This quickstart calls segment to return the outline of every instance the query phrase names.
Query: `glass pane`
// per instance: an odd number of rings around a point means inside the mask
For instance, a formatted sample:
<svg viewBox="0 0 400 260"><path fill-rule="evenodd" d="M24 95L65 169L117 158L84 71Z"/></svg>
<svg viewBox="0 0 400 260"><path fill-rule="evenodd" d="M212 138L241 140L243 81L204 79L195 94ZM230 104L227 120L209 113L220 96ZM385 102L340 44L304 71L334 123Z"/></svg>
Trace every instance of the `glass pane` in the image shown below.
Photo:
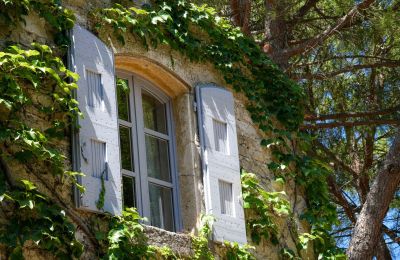
<svg viewBox="0 0 400 260"><path fill-rule="evenodd" d="M135 179L132 177L124 176L122 177L123 181L123 206L124 208L129 207L127 208L134 207L136 208L136 203L135 184Z"/></svg>
<svg viewBox="0 0 400 260"><path fill-rule="evenodd" d="M117 78L117 88L118 108L118 114L120 119L131 122L130 121L129 96L129 81L125 79L123 79Z"/></svg>
<svg viewBox="0 0 400 260"><path fill-rule="evenodd" d="M147 166L148 176L151 177L170 182L169 165L168 142L146 134L145 137L146 150Z"/></svg>
<svg viewBox="0 0 400 260"><path fill-rule="evenodd" d="M164 104L160 102L149 94L147 92L143 91L142 96L142 105L143 109L144 121L145 128L154 130L155 131L162 133L167 134L166 119L166 111L165 104Z"/></svg>
<svg viewBox="0 0 400 260"><path fill-rule="evenodd" d="M122 169L128 170L130 171L134 171L133 165L132 160L133 162L133 157L131 143L131 128L125 127L120 125L120 139L121 165Z"/></svg>
<svg viewBox="0 0 400 260"><path fill-rule="evenodd" d="M150 215L151 213L150 219L151 225L170 231L174 231L173 211L172 196L172 192L170 188L167 188L156 185L149 183L150 201Z"/></svg>

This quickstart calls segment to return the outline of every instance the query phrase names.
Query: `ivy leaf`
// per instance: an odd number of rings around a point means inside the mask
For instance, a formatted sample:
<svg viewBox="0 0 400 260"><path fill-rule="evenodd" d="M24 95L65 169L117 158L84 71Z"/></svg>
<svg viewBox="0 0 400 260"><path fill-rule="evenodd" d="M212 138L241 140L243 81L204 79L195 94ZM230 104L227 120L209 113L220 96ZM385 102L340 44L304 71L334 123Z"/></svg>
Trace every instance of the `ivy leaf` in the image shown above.
<svg viewBox="0 0 400 260"><path fill-rule="evenodd" d="M119 239L124 236L124 229L125 228L121 227L118 229L111 230L109 236L108 234L108 239L110 243L117 243L121 240Z"/></svg>
<svg viewBox="0 0 400 260"><path fill-rule="evenodd" d="M170 15L166 14L161 14L152 18L151 23L155 25L159 22L164 23L169 19L172 19Z"/></svg>
<svg viewBox="0 0 400 260"><path fill-rule="evenodd" d="M18 247L15 247L9 257L10 260L24 260L23 251L21 246L16 246Z"/></svg>
<svg viewBox="0 0 400 260"><path fill-rule="evenodd" d="M25 189L29 191L35 190L36 188L36 186L31 182L27 180L21 180L20 182L23 184Z"/></svg>
<svg viewBox="0 0 400 260"><path fill-rule="evenodd" d="M96 239L100 241L104 240L106 238L106 234L104 232L96 231L95 234Z"/></svg>
<svg viewBox="0 0 400 260"><path fill-rule="evenodd" d="M84 193L86 189L86 188L78 183L75 183L76 187L78 188L79 192Z"/></svg>

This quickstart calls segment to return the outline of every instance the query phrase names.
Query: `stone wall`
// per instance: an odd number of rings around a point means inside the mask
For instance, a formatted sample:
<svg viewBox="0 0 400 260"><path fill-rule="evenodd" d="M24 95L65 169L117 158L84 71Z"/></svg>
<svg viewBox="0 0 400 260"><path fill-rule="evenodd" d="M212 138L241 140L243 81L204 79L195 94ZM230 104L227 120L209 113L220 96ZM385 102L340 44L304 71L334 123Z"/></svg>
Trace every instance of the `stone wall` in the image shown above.
<svg viewBox="0 0 400 260"><path fill-rule="evenodd" d="M189 258L192 253L190 235L195 234L199 226L200 213L204 210L204 201L202 181L200 169L201 163L196 113L194 109L194 87L201 82L212 82L222 86L226 85L220 74L215 71L211 64L195 64L179 54L165 47L161 47L157 50L151 49L147 51L140 46L133 38L128 37L125 46L120 45L112 36L111 32L105 31L100 37L113 49L116 55L131 55L142 56L153 61L164 68L186 85L188 89L186 93L173 98L173 110L175 125L177 155L181 202L180 206L183 225L182 233L173 233L150 227L146 228L150 243L159 246L167 245L183 257ZM242 94L235 94L235 109L240 159L240 163L244 170L257 174L266 190L271 191L285 190L287 198L293 206L294 218L282 219L276 219L279 229L279 245L274 245L267 241L263 241L260 245L256 246L255 254L258 259L279 259L279 251L281 247L286 246L295 250L295 242L292 237L291 230L296 229L297 233L307 232L308 226L299 220L299 216L304 210L306 205L301 191L297 190L293 183L282 186L274 183L274 176L268 171L267 164L271 158L270 152L259 145L264 135L252 122L250 116L245 107L246 99ZM27 174L26 167L14 164L11 168L17 178L25 178L33 180L42 192L57 200L61 200L73 211L81 217L83 223L90 226L97 215L74 209L72 186L64 186L51 176L38 174L34 176ZM20 28L12 32L10 39L28 46L33 41L52 45L53 40L43 20L35 15L26 18L26 26L21 24ZM64 0L63 4L75 12L78 24L90 29L92 25L89 14L94 8L104 7L110 4L109 0L86 1L82 0ZM78 236L86 246L85 252L81 259L95 259L97 255L97 249L91 247L88 239L78 226ZM29 111L25 119L38 127L45 127L46 119L41 117L37 111ZM48 254L33 249L29 246L25 250L26 259L52 259ZM56 145L71 159L70 133L66 133L65 139ZM47 168L39 163L34 170L39 173ZM35 97L42 102L46 102L46 93ZM70 159L66 162L65 167L70 169L71 163ZM39 178L45 178L48 185L43 185ZM304 258L311 258L311 251Z"/></svg>

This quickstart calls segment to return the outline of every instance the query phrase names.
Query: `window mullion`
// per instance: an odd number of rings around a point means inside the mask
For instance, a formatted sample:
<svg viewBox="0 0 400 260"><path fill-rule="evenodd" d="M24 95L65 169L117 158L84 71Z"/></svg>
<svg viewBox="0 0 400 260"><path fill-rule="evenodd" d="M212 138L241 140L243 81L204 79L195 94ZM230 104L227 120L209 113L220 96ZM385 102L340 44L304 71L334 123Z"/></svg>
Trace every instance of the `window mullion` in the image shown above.
<svg viewBox="0 0 400 260"><path fill-rule="evenodd" d="M120 119L119 118L118 122L120 125L131 128L135 125L131 122L128 122L124 120Z"/></svg>
<svg viewBox="0 0 400 260"><path fill-rule="evenodd" d="M170 162L171 179L173 187L172 189L173 195L173 207L174 217L175 231L180 231L182 228L179 199L179 187L177 169L177 159L175 133L174 124L173 124L172 104L170 100L167 104L167 123L168 131L170 138L169 140Z"/></svg>
<svg viewBox="0 0 400 260"><path fill-rule="evenodd" d="M144 128L144 133L150 135L151 135L158 138L163 139L167 141L171 140L170 139L170 137L168 135L160 133L150 129ZM166 123L169 124L169 122Z"/></svg>
<svg viewBox="0 0 400 260"><path fill-rule="evenodd" d="M157 179L157 178L148 177L148 181L154 184L155 184L166 187L171 188L173 188L173 184L172 183Z"/></svg>
<svg viewBox="0 0 400 260"><path fill-rule="evenodd" d="M133 151L133 159L135 167L135 178L136 194L137 208L140 215L144 216L143 204L142 195L143 191L141 181L141 167L139 155L138 139L137 124L137 119L139 118L136 111L135 89L134 79L131 75L129 78L129 83L130 93L129 97L130 101L131 125L131 132L132 134L131 143Z"/></svg>
<svg viewBox="0 0 400 260"><path fill-rule="evenodd" d="M139 167L139 180L141 188L141 192L140 196L142 201L142 216L150 220L150 203L148 181L147 167L146 156L145 135L144 130L144 124L141 94L141 87L138 83L135 76L133 79L133 85L134 85L133 89L134 93L133 93L135 104L134 106L136 114L136 122L137 140L137 144Z"/></svg>

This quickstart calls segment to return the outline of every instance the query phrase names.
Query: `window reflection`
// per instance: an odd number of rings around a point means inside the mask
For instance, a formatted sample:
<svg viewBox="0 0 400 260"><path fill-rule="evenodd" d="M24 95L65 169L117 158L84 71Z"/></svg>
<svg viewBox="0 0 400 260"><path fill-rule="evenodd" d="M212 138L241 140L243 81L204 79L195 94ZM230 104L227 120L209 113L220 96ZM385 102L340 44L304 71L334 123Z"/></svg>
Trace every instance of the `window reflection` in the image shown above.
<svg viewBox="0 0 400 260"><path fill-rule="evenodd" d="M152 136L145 134L146 153L147 165L148 176L151 177L170 182L171 181L169 167L168 142Z"/></svg>
<svg viewBox="0 0 400 260"><path fill-rule="evenodd" d="M166 119L166 113L165 104L162 103L148 93L143 90L142 97L143 118L144 120L144 127L161 133L167 134Z"/></svg>
<svg viewBox="0 0 400 260"><path fill-rule="evenodd" d="M171 231L174 231L173 218L172 195L171 189L152 184L150 182L149 186L150 198L151 221L151 225L164 229Z"/></svg>

